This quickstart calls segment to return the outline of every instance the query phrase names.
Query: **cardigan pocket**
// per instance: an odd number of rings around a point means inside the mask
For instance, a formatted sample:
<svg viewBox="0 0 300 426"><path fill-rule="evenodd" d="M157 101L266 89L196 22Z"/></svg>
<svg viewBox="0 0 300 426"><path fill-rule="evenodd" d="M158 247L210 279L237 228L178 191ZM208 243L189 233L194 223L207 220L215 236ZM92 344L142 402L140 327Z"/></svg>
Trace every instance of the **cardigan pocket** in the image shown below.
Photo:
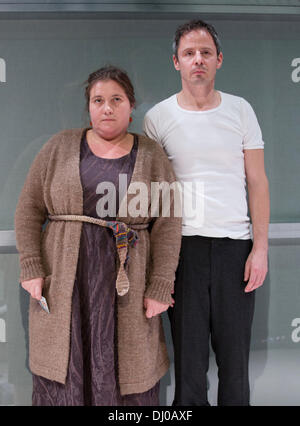
<svg viewBox="0 0 300 426"><path fill-rule="evenodd" d="M46 300L47 306L50 313L49 300L49 290L51 282L52 275L47 275L44 279L44 281L42 289L42 295ZM43 309L39 302L38 303L39 307L42 311ZM45 314L47 314L48 316L49 313L44 310Z"/></svg>
<svg viewBox="0 0 300 426"><path fill-rule="evenodd" d="M46 299L48 303L50 284L51 286L52 273L51 275L47 275L44 280L43 288L42 289L42 294Z"/></svg>
<svg viewBox="0 0 300 426"><path fill-rule="evenodd" d="M52 274L48 275L44 278L43 290L48 290L51 282Z"/></svg>

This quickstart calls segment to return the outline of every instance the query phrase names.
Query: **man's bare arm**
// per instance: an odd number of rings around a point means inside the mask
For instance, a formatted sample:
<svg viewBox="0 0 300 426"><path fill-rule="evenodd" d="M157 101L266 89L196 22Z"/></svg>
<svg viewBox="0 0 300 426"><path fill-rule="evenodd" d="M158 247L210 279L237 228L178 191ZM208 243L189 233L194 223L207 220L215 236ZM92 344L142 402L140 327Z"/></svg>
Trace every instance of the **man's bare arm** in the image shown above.
<svg viewBox="0 0 300 426"><path fill-rule="evenodd" d="M270 212L269 187L264 165L264 151L261 149L255 149L253 150L245 150L244 154L246 178L248 187L249 207L252 224L253 236L253 247L246 262L244 280L248 282L244 292L249 292L254 290L263 284L268 270L268 232Z"/></svg>

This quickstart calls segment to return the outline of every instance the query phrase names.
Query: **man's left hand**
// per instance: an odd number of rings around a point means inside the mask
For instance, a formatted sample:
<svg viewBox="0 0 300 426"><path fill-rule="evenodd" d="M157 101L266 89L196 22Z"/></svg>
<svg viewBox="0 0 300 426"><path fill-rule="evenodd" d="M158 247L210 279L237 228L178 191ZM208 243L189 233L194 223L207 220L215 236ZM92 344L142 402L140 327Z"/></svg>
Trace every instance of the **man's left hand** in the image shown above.
<svg viewBox="0 0 300 426"><path fill-rule="evenodd" d="M268 254L267 250L261 250L257 249L257 250L252 249L250 253L246 262L244 276L244 281L249 281L244 291L246 292L250 292L256 289L262 285L265 279L266 275L268 271L268 258L267 254Z"/></svg>

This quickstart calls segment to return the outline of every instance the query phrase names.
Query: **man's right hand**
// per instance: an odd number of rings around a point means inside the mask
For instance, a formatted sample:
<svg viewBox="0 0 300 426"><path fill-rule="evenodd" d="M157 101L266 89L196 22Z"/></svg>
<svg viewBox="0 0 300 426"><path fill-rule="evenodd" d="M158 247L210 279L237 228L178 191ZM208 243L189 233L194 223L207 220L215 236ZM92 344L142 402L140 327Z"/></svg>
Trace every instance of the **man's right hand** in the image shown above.
<svg viewBox="0 0 300 426"><path fill-rule="evenodd" d="M21 282L22 287L27 291L30 293L31 297L36 298L34 299L40 300L42 296L42 289L44 282L44 278L33 278L35 279L28 280Z"/></svg>

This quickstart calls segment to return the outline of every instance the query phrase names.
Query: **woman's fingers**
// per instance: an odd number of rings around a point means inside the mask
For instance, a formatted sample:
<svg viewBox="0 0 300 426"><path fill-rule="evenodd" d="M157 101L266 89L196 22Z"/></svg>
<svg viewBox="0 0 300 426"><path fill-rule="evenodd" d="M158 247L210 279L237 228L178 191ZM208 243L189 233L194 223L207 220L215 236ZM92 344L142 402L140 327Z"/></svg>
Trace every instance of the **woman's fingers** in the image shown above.
<svg viewBox="0 0 300 426"><path fill-rule="evenodd" d="M44 280L44 278L33 278L35 279L23 281L21 284L24 289L28 292L30 293L31 297L36 298L34 299L40 300L42 296L42 288Z"/></svg>
<svg viewBox="0 0 300 426"><path fill-rule="evenodd" d="M144 303L146 310L145 314L147 318L150 318L154 316L158 315L163 312L167 310L170 305L162 303L153 299L145 298Z"/></svg>

